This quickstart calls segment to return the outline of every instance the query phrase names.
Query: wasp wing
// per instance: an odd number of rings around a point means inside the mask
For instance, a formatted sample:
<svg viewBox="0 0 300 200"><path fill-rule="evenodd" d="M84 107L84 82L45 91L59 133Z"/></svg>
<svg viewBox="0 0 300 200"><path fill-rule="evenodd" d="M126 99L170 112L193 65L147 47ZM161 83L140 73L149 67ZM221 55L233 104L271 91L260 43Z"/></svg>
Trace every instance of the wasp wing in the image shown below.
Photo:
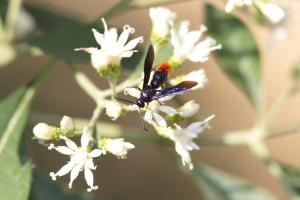
<svg viewBox="0 0 300 200"><path fill-rule="evenodd" d="M148 49L144 64L144 74L143 89L145 89L148 84L149 80L152 67L155 56L154 54L154 50L152 45L150 45Z"/></svg>
<svg viewBox="0 0 300 200"><path fill-rule="evenodd" d="M187 90L197 85L197 82L191 81L184 81L172 87L168 88L166 88L158 92L154 95L152 99L157 99L171 95L178 95L183 93Z"/></svg>

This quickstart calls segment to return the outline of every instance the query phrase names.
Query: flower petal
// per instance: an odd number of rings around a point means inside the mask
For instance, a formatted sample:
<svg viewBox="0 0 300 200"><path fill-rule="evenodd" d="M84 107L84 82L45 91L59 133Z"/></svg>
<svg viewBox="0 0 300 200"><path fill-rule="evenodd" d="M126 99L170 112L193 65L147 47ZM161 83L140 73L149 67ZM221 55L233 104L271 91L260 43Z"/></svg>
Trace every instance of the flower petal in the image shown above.
<svg viewBox="0 0 300 200"><path fill-rule="evenodd" d="M81 146L84 150L85 149L88 147L89 141L89 135L90 137L89 131L87 127L85 127L83 131L83 133L81 137Z"/></svg>
<svg viewBox="0 0 300 200"><path fill-rule="evenodd" d="M72 188L73 181L78 177L80 171L80 167L81 166L77 165L72 169L70 176L70 180L68 185L70 189L71 188Z"/></svg>
<svg viewBox="0 0 300 200"><path fill-rule="evenodd" d="M173 114L177 113L176 109L173 108L169 106L159 106L159 110L167 114Z"/></svg>
<svg viewBox="0 0 300 200"><path fill-rule="evenodd" d="M124 93L125 95L129 94L131 96L138 98L140 97L140 92L141 94L140 90L139 90L136 88L126 88L124 89Z"/></svg>
<svg viewBox="0 0 300 200"><path fill-rule="evenodd" d="M92 150L89 154L89 156L93 158L98 157L102 154L103 154L103 151L99 149L96 149Z"/></svg>
<svg viewBox="0 0 300 200"><path fill-rule="evenodd" d="M87 191L90 192L93 190L95 190L99 187L97 186L92 185L94 184L94 179L92 171L88 168L85 168L84 172L84 176L87 184L90 188L89 187Z"/></svg>
<svg viewBox="0 0 300 200"><path fill-rule="evenodd" d="M85 168L86 166L87 168L95 170L96 168L96 166L94 164L92 159L88 159L85 164Z"/></svg>
<svg viewBox="0 0 300 200"><path fill-rule="evenodd" d="M130 41L125 45L124 50L127 51L134 49L138 44L139 43L143 42L143 37L139 37L137 38L136 38Z"/></svg>
<svg viewBox="0 0 300 200"><path fill-rule="evenodd" d="M65 140L66 145L72 150L74 151L78 151L79 149L75 142L74 142L68 138L64 136L60 137Z"/></svg>
<svg viewBox="0 0 300 200"><path fill-rule="evenodd" d="M144 115L144 119L147 121L151 121L152 119L152 112L149 110L147 110Z"/></svg>
<svg viewBox="0 0 300 200"><path fill-rule="evenodd" d="M103 46L104 36L103 34L99 33L96 29L92 29L92 31L94 35L95 39L100 46L102 47Z"/></svg>
<svg viewBox="0 0 300 200"><path fill-rule="evenodd" d="M162 116L156 113L153 113L153 116L155 120L158 124L160 127L167 127L167 123L166 122Z"/></svg>
<svg viewBox="0 0 300 200"><path fill-rule="evenodd" d="M57 146L56 148L55 146L55 150L62 154L67 155L74 155L75 152L71 149L65 146Z"/></svg>
<svg viewBox="0 0 300 200"><path fill-rule="evenodd" d="M65 175L71 171L75 165L75 163L70 161L55 173L51 172L50 175L54 181L55 180L57 175L58 176L60 177Z"/></svg>

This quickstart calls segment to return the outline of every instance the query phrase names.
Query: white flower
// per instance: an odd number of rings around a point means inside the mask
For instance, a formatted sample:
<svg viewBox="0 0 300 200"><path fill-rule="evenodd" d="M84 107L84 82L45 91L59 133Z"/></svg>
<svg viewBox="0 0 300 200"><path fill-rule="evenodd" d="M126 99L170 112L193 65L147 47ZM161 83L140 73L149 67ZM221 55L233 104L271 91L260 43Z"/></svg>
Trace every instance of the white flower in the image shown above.
<svg viewBox="0 0 300 200"><path fill-rule="evenodd" d="M192 100L186 103L181 107L178 110L181 116L186 117L184 118L188 118L194 116L199 110L200 106L196 103L195 104L194 100Z"/></svg>
<svg viewBox="0 0 300 200"><path fill-rule="evenodd" d="M221 49L221 45L216 43L216 41L210 37L206 37L203 41L199 41L202 35L207 29L203 24L198 30L189 31L189 27L190 25L189 21L182 21L178 28L174 27L171 29L171 43L173 47L173 52L172 61L176 63L182 64L185 59L188 59L193 62L203 62L207 60L210 52L217 49Z"/></svg>
<svg viewBox="0 0 300 200"><path fill-rule="evenodd" d="M117 28L108 28L108 27L104 19L102 17L102 21L104 26L104 32L103 34L94 29L92 29L95 38L98 44L100 45L101 49L96 48L92 47L88 48L79 48L75 49L76 51L81 50L85 51L91 55L91 60L92 66L100 72L106 71L109 67L114 68L119 68L120 66L121 59L127 57L131 57L136 50L133 49L144 40L141 36L131 40L127 44L128 38L130 33L134 33L135 29L129 26L130 25L125 25L122 32L118 38Z"/></svg>
<svg viewBox="0 0 300 200"><path fill-rule="evenodd" d="M284 19L285 15L285 13L283 9L276 5L271 3L262 3L261 8L260 6L261 11L268 20L272 23L276 24L280 22Z"/></svg>
<svg viewBox="0 0 300 200"><path fill-rule="evenodd" d="M34 126L33 130L33 134L39 139L44 140L49 140L53 139L53 132L51 128L48 124L44 123L38 123L38 124Z"/></svg>
<svg viewBox="0 0 300 200"><path fill-rule="evenodd" d="M193 90L199 89L204 87L208 81L207 76L206 78L205 70L203 69L198 69L200 70L196 70L184 75L180 75L175 78L169 80L171 85L176 85L183 81L187 80L192 81L199 83L194 87L190 89Z"/></svg>
<svg viewBox="0 0 300 200"><path fill-rule="evenodd" d="M142 109L145 112L144 117L145 121L146 121L150 123L153 121L153 118L157 124L161 127L167 127L167 124L165 120L159 113L160 112L162 112L168 115L178 113L175 109L170 106L162 105L160 104L163 103L163 102L168 100L172 97L166 97L168 98L163 98L159 99L159 102L155 100L152 101ZM127 95L128 94L139 99L141 91L135 88L126 88L123 92ZM136 110L138 110L138 107L136 106L134 107L130 107Z"/></svg>
<svg viewBox="0 0 300 200"><path fill-rule="evenodd" d="M81 137L81 147L79 147L72 141L66 137L62 136L61 139L65 140L66 146L59 146L55 147L54 144L50 144L49 149L53 148L60 153L66 155L70 156L70 161L59 170L55 173L51 171L50 175L54 181L58 175L60 177L65 175L70 172L69 188L72 188L72 184L74 180L78 177L80 171L84 171L84 175L86 182L89 187L87 190L89 192L98 188L99 187L94 185L94 179L92 171L96 169L96 167L93 162L93 158L99 157L103 152L99 149L95 149L89 152L89 140L90 134L87 128L85 128Z"/></svg>
<svg viewBox="0 0 300 200"><path fill-rule="evenodd" d="M63 131L70 132L68 131L73 131L75 127L74 128L74 123L72 118L68 116L63 116L63 117L60 122L60 127Z"/></svg>
<svg viewBox="0 0 300 200"><path fill-rule="evenodd" d="M108 152L118 157L118 158L122 158L122 159L126 158L127 154L127 152L135 147L132 143L126 142L125 143L124 138L117 138L115 139L104 139L100 140L99 145L103 151L104 153Z"/></svg>
<svg viewBox="0 0 300 200"><path fill-rule="evenodd" d="M228 0L225 7L225 11L228 13L232 12L235 7L241 7L245 5L249 5L248 6L252 4L254 2L251 0Z"/></svg>
<svg viewBox="0 0 300 200"><path fill-rule="evenodd" d="M175 143L175 149L176 151L181 157L183 165L188 165L189 169L193 169L193 165L189 151L195 150L199 150L200 148L193 140L198 137L199 134L202 133L205 128L209 128L210 127L208 123L214 116L211 116L206 119L202 121L192 123L186 128L182 128L179 126L175 129L171 138Z"/></svg>
<svg viewBox="0 0 300 200"><path fill-rule="evenodd" d="M176 17L176 13L166 8L162 7L151 7L149 11L149 13L152 23L153 27L152 28L152 32L156 37L161 38L165 38L169 35L170 29L170 27L173 23Z"/></svg>
<svg viewBox="0 0 300 200"><path fill-rule="evenodd" d="M202 121L191 123L187 128L182 128L179 126L177 124L175 129L171 127L159 127L154 125L154 127L157 131L159 135L166 137L173 141L175 145L175 149L176 151L181 157L183 165L188 165L189 169L193 169L193 164L191 160L191 158L190 151L195 150L199 150L200 148L193 140L198 137L199 134L202 133L205 128L209 128L210 127L208 123L214 116L215 115L213 115Z"/></svg>
<svg viewBox="0 0 300 200"><path fill-rule="evenodd" d="M122 108L120 104L121 103L119 103L115 101L108 101L105 106L106 110L106 114L113 120L115 120L120 116L122 112Z"/></svg>

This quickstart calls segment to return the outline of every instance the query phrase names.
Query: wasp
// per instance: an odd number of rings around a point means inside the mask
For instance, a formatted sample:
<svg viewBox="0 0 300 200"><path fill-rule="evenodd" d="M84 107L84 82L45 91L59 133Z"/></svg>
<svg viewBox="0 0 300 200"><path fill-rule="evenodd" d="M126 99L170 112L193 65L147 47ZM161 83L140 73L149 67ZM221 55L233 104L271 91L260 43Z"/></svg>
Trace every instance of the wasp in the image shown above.
<svg viewBox="0 0 300 200"><path fill-rule="evenodd" d="M193 81L184 81L172 87L168 87L163 89L158 89L163 86L167 80L172 70L171 65L167 62L163 62L157 67L149 84L150 76L152 68L153 63L155 58L153 46L151 44L148 49L144 63L144 76L142 89L138 88L141 91L140 96L136 101L137 102L132 102L118 97L114 97L117 99L129 103L137 105L139 107L140 113L141 118L144 130L148 130L145 127L143 117L141 113L141 109L145 107L145 105L150 103L151 101L156 100L159 102L159 99L164 97L177 95L182 94L189 89L197 85L197 82Z"/></svg>

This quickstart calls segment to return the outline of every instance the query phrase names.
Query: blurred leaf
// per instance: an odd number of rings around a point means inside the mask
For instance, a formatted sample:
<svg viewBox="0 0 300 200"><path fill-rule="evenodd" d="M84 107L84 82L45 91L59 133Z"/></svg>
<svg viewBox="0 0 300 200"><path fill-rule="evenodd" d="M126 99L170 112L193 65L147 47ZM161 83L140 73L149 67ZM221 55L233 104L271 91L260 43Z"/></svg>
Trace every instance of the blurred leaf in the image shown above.
<svg viewBox="0 0 300 200"><path fill-rule="evenodd" d="M50 178L43 177L35 174L33 177L33 180L32 187L30 195L29 200L91 200L96 199L89 196L86 196L78 194L68 194L63 192L53 181L49 181ZM102 198L97 198L97 200L104 199Z"/></svg>
<svg viewBox="0 0 300 200"><path fill-rule="evenodd" d="M27 199L29 193L31 177L31 163L27 162L24 164L21 163L18 153L18 149L21 141L23 131L26 124L28 114L30 105L34 94L34 88L30 87L24 88L19 89L7 98L0 103L0 132L2 136L0 143L0 189L1 198L4 199L23 200Z"/></svg>
<svg viewBox="0 0 300 200"><path fill-rule="evenodd" d="M130 2L130 6L140 8L148 7L153 6L158 6L162 4L173 3L178 3L183 1L185 0L150 0L152 1L146 0L133 0Z"/></svg>
<svg viewBox="0 0 300 200"><path fill-rule="evenodd" d="M194 170L190 172L192 177L200 188L206 200L274 200L274 197L264 190L258 187L252 185L240 179L233 176L207 166L202 165L200 166L196 166Z"/></svg>
<svg viewBox="0 0 300 200"><path fill-rule="evenodd" d="M43 31L51 31L57 29L64 28L81 25L81 23L77 20L71 17L61 14L56 11L52 11L47 9L35 6L30 5L25 7L28 12L33 16L36 22L39 29Z"/></svg>
<svg viewBox="0 0 300 200"><path fill-rule="evenodd" d="M21 144L27 142L21 139L26 125L31 103L36 92L36 88L43 78L48 73L51 68L51 65L45 67L37 79L22 87L0 102L0 137L1 135L0 144L0 189L1 199L10 200L27 200L29 193L31 181L31 163L28 161L22 164L19 154L19 149L22 145ZM49 64L53 63L52 60Z"/></svg>
<svg viewBox="0 0 300 200"><path fill-rule="evenodd" d="M90 64L90 58L87 53L79 52L74 51L75 48L84 47L96 47L98 46L94 38L91 30L92 26L84 25L80 25L76 26L66 26L65 28L61 28L55 31L51 31L38 36L32 38L28 40L30 44L39 48L47 54L57 58L68 62L75 63Z"/></svg>
<svg viewBox="0 0 300 200"><path fill-rule="evenodd" d="M300 198L300 168L295 167L284 164L281 163L280 165L284 173L283 172L282 177L283 183L288 190L291 194Z"/></svg>
<svg viewBox="0 0 300 200"><path fill-rule="evenodd" d="M261 99L260 89L261 79L261 71L259 54L254 37L244 24L238 19L231 15L217 9L209 5L207 9L206 23L208 27L209 33L212 36L217 40L222 43L223 49L215 52L219 61L219 64L223 70L240 88L249 98L254 105L254 106L259 107Z"/></svg>

